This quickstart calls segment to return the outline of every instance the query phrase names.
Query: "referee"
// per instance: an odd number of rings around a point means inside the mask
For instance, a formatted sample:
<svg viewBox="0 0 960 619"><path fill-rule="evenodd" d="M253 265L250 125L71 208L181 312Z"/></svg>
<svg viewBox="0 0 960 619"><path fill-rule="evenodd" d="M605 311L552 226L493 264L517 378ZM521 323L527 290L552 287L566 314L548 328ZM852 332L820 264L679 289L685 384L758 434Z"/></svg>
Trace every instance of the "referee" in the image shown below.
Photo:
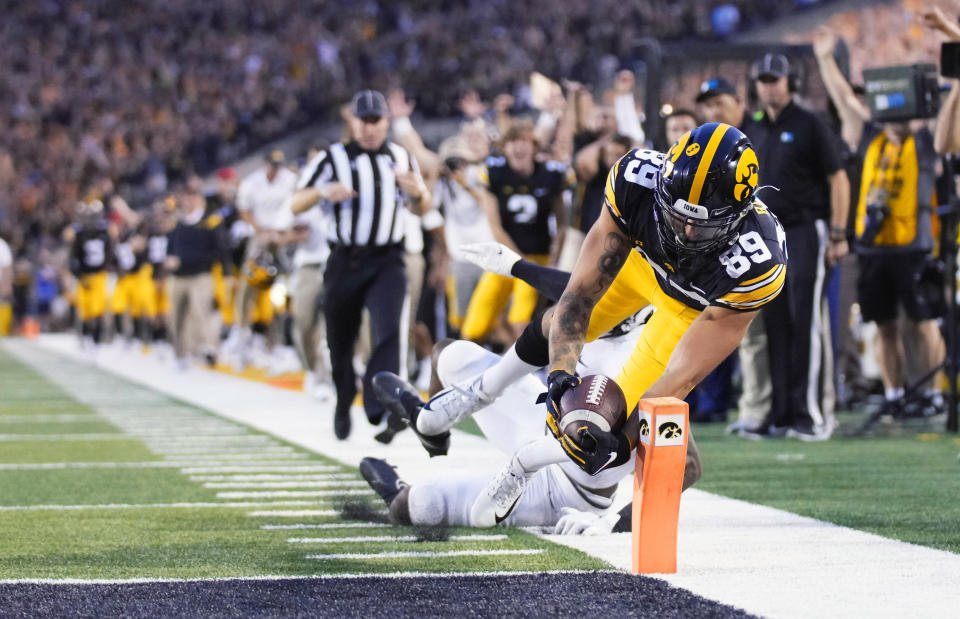
<svg viewBox="0 0 960 619"><path fill-rule="evenodd" d="M331 371L337 394L334 428L337 439L345 439L350 433L350 408L357 391L353 357L364 306L370 311L372 347L363 380L364 408L370 424L379 424L386 411L373 394L371 379L379 370L402 374L406 353L406 326L408 322L407 275L404 262L404 222L402 210L406 203L417 214L422 214L431 204L430 196L412 156L400 146L386 141L389 124L386 100L380 92L365 89L354 96L351 104L350 141L334 144L314 157L304 168L290 206L296 215L319 203L328 219L328 232L331 250L324 276L324 307L331 361Z"/></svg>

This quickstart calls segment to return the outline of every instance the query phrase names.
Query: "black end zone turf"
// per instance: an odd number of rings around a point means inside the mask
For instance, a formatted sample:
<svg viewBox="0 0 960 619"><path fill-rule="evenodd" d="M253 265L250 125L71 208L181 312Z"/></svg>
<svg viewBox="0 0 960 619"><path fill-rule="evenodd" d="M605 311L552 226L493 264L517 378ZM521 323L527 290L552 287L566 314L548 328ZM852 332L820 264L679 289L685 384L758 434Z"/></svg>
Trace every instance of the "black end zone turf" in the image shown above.
<svg viewBox="0 0 960 619"><path fill-rule="evenodd" d="M490 576L391 578L252 580L95 585L0 584L0 607L4 616L187 616L191 617L254 616L418 617L464 615L498 617L624 617L628 616L686 618L691 617L749 617L745 612L695 595L655 579L615 573Z"/></svg>

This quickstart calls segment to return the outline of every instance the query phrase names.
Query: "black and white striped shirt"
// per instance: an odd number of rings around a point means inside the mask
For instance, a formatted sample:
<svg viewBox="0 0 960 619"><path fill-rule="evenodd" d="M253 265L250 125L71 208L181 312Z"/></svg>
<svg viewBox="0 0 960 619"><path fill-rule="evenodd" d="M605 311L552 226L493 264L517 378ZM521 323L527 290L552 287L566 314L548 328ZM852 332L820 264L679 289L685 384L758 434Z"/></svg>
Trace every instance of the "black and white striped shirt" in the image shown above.
<svg viewBox="0 0 960 619"><path fill-rule="evenodd" d="M357 197L336 203L325 201L321 203L328 220L329 240L337 245L375 247L397 246L404 240L404 199L396 182L396 174L412 170L419 174L419 169L414 158L403 148L388 141L376 152L363 151L355 141L346 144L336 143L317 155L305 166L298 183L297 190L312 187L320 189L336 181L357 193Z"/></svg>

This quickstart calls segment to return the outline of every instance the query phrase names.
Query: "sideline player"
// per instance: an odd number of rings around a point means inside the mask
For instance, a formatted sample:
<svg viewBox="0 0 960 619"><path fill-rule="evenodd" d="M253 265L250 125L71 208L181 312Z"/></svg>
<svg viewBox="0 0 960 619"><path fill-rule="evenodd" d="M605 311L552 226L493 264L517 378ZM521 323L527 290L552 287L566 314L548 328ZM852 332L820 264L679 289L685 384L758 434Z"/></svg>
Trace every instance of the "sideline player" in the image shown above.
<svg viewBox="0 0 960 619"><path fill-rule="evenodd" d="M114 242L105 217L103 203L97 200L87 203L79 203L77 209L78 222L76 225L70 255L70 270L78 280L76 294L77 309L81 335L81 345L92 351L101 343L103 332L103 319L108 303L107 280L107 271L114 263Z"/></svg>
<svg viewBox="0 0 960 619"><path fill-rule="evenodd" d="M709 123L683 136L666 154L643 150L632 150L613 167L608 178L603 214L591 229L559 305L546 312L542 321L533 320L501 363L473 379L439 392L425 406L416 419L418 432L427 437L441 435L460 420L490 403L516 378L548 364L548 424L557 436L558 401L564 392L579 383L575 366L585 341L591 341L648 303L658 307L616 379L625 394L630 415L622 434L605 433L560 441L563 449L582 469L592 474L627 461L638 438L638 422L633 410L640 397L671 396L681 398L736 347L757 309L778 295L785 278L786 249L783 228L755 197L759 172L756 155L747 137L727 124ZM513 492L490 497L498 505ZM516 470L514 475L526 478L531 472Z"/></svg>
<svg viewBox="0 0 960 619"><path fill-rule="evenodd" d="M556 264L567 227L567 211L562 199L562 192L571 181L566 165L555 161L536 162L536 143L532 125L516 120L502 138L504 157L489 157L484 168L478 174L482 186L480 203L485 213L494 238L537 264ZM480 279L471 297L461 328L463 338L481 342L494 328L501 313L509 301L508 321L517 336L533 315L537 302L537 292L523 281L503 277L493 273L485 273ZM556 234L551 236L550 217L555 217Z"/></svg>

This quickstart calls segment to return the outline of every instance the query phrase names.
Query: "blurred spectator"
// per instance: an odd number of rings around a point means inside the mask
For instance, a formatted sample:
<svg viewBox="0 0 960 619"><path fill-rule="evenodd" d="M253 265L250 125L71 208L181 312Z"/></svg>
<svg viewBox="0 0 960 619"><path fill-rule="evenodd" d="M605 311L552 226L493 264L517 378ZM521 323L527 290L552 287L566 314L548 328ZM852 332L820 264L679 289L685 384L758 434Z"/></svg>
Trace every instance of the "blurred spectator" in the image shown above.
<svg viewBox="0 0 960 619"><path fill-rule="evenodd" d="M683 134L694 129L701 124L695 113L693 111L683 108L679 108L672 111L666 116L664 130L665 140L664 148L660 149L666 151L673 144L678 141Z"/></svg>

